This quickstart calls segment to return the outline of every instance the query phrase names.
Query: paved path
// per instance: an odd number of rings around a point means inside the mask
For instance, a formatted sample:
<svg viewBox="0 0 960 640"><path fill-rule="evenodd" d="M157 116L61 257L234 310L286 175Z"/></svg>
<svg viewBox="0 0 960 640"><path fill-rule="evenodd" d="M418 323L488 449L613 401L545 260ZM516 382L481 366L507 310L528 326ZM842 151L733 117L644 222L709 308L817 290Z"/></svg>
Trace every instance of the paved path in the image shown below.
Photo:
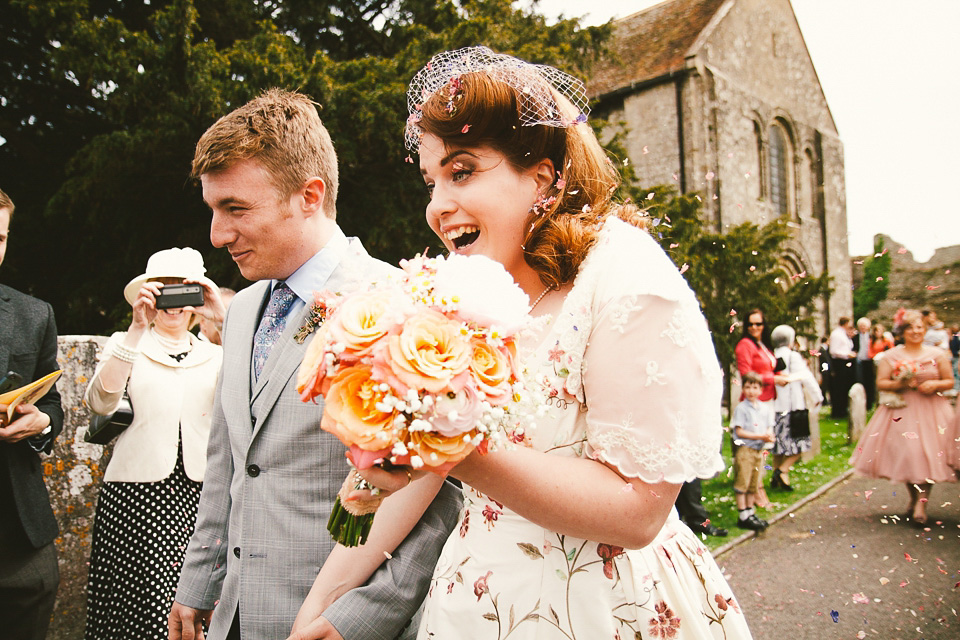
<svg viewBox="0 0 960 640"><path fill-rule="evenodd" d="M905 511L908 499L905 486L851 475L792 513L784 515L764 533L715 552L744 611L756 640L779 639L803 640L875 638L882 640L960 640L960 483L933 486L928 509L930 521L926 530L917 529L894 515Z"/></svg>

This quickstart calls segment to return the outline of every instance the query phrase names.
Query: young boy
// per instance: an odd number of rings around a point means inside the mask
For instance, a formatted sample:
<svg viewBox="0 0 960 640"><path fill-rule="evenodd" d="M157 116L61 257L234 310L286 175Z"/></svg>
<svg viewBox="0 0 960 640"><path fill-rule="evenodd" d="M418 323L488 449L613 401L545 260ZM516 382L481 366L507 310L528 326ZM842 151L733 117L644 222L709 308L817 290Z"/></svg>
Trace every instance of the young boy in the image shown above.
<svg viewBox="0 0 960 640"><path fill-rule="evenodd" d="M755 513L754 507L756 496L762 485L763 471L763 450L771 448L774 441L773 428L776 421L772 408L759 401L763 386L762 378L753 371L743 375L742 388L745 399L737 405L732 416L731 423L735 440L739 441L735 456L735 466L736 472L734 486L736 502L739 513L737 526L741 528L762 531L768 526L767 522L759 518Z"/></svg>

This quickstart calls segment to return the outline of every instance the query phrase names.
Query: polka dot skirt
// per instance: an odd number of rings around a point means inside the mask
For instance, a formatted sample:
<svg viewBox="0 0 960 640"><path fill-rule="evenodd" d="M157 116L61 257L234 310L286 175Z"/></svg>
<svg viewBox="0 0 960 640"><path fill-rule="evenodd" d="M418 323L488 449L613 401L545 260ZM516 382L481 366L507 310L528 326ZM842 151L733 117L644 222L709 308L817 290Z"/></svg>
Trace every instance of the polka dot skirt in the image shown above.
<svg viewBox="0 0 960 640"><path fill-rule="evenodd" d="M85 640L116 640L122 638L167 639L167 619L172 606L187 544L193 532L202 483L190 480L184 472L182 451L178 451L177 465L169 477L157 483L104 482L97 503L88 582L88 604Z"/></svg>

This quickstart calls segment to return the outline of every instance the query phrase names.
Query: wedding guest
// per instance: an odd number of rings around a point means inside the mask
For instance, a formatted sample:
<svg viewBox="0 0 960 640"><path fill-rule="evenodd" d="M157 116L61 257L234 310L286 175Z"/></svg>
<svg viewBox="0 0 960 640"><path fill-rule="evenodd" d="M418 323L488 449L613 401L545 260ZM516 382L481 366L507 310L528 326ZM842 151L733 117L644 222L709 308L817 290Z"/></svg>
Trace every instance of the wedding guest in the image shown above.
<svg viewBox="0 0 960 640"><path fill-rule="evenodd" d="M856 473L906 484L910 502L905 516L918 525L926 525L928 518L927 508L933 483L956 482L960 463L960 422L955 422L951 404L940 394L954 386L948 353L940 348L924 344L925 326L921 313L910 309L902 315L902 343L885 353L879 360L877 370L877 388L889 396L878 407L863 433L850 460Z"/></svg>
<svg viewBox="0 0 960 640"><path fill-rule="evenodd" d="M952 359L952 370L955 378L954 391L960 391L960 368L957 367L960 362L960 325L954 323L950 329L949 347Z"/></svg>
<svg viewBox="0 0 960 640"><path fill-rule="evenodd" d="M508 634L517 640L576 638L750 638L746 622L719 568L693 532L679 520L673 505L682 482L714 475L724 466L720 454L722 377L707 327L693 292L655 241L634 224L641 222L634 208L611 200L619 179L586 121L583 83L557 70L476 47L438 54L414 77L408 92L407 146L418 158L429 196L426 221L450 253L487 256L501 262L532 301L532 314L544 320L521 347L526 368L552 401L519 446L468 456L449 473L463 483L464 509L435 569L418 638L484 639ZM411 471L415 485L432 475L416 469L384 470L373 466L362 474L384 490L403 488Z"/></svg>
<svg viewBox="0 0 960 640"><path fill-rule="evenodd" d="M771 340L777 360L784 363L782 374L789 379L788 383L779 389L774 404L776 419L773 455L773 472L770 484L771 488L793 491L789 474L792 467L803 453L811 449L810 426L806 396L810 396L815 410L824 401L821 391L803 356L796 349L796 335L794 329L786 325L779 325L771 332Z"/></svg>
<svg viewBox="0 0 960 640"><path fill-rule="evenodd" d="M949 343L949 338L943 322L939 320L936 311L929 309L923 309L922 314L925 329L924 344L937 347L943 349L948 349Z"/></svg>
<svg viewBox="0 0 960 640"><path fill-rule="evenodd" d="M769 331L763 311L759 309L753 309L747 315L747 320L743 326L743 334L735 348L737 368L741 378L751 371L759 375L763 383L762 391L759 397L760 402L770 402L776 398L778 385L786 384L785 378L775 372L776 362L769 336ZM741 393L740 399L744 400L745 394Z"/></svg>
<svg viewBox="0 0 960 640"><path fill-rule="evenodd" d="M336 546L325 528L337 494L349 471L342 443L318 426L323 406L302 402L296 389L296 372L308 344L296 336L309 327L315 290L349 291L391 272L393 268L369 256L356 238L347 239L337 224L338 165L332 141L311 100L300 93L271 89L216 121L199 139L191 170L212 213L210 234L213 245L227 249L245 278L255 282L235 296L223 326L224 364L215 398L205 481L194 534L191 538L169 620L170 640L202 638L201 621L209 621L208 640L284 638L295 625L299 608L319 575L334 577L330 591L313 590L312 606L304 610L319 638L379 640L397 639L419 608L443 541L454 524L460 501L453 486L439 478L398 493L381 506L386 524L394 508L404 525L385 528L375 521L366 545L354 548ZM336 578L348 569L362 576L352 589Z"/></svg>
<svg viewBox="0 0 960 640"><path fill-rule="evenodd" d="M875 384L875 371L873 359L869 356L871 335L870 331L872 323L867 317L861 317L856 324L857 330L853 338L853 350L856 354L855 367L856 381L861 383L865 390L867 411L871 409L875 402L876 393Z"/></svg>
<svg viewBox="0 0 960 640"><path fill-rule="evenodd" d="M838 325L831 333L828 344L829 353L831 358L831 384L830 393L832 418L846 418L848 413L849 397L849 390L856 380L855 361L857 355L854 349L853 336L855 331L850 318L845 316L838 319Z"/></svg>
<svg viewBox="0 0 960 640"><path fill-rule="evenodd" d="M222 357L221 348L199 339L190 332L197 314L182 307L157 309L157 298L165 285L196 282L203 287L206 311L222 319L223 307L217 287L206 277L201 254L192 248L171 248L152 254L143 273L128 282L122 293L132 309L132 321L127 331L114 333L106 344L83 399L95 414L107 415L115 411L125 391L134 410L133 423L118 436L106 469L96 505L87 594L86 640L112 640L118 638L166 638L167 618L187 543L193 530L206 464L206 452L214 390Z"/></svg>
<svg viewBox="0 0 960 640"><path fill-rule="evenodd" d="M7 416L7 405L0 404L0 630L0 635L11 640L44 640L53 612L59 581L57 550L54 543L59 531L43 478L40 454L50 455L54 441L62 431L64 414L59 393L55 386L33 404L25 403L17 406L10 421ZM11 371L19 375L24 385L57 370L57 333L53 309L49 304L0 283L0 377ZM0 189L0 266L5 258L15 206L9 196Z"/></svg>
<svg viewBox="0 0 960 640"><path fill-rule="evenodd" d="M726 537L729 533L727 529L718 526L711 521L709 513L703 504L702 485L700 478L696 478L683 484L679 491L675 504L678 514L691 530L702 535L707 535L719 537Z"/></svg>
<svg viewBox="0 0 960 640"><path fill-rule="evenodd" d="M830 378L831 362L827 337L821 337L819 346L816 354L819 365L818 369L820 373L820 386L821 392L824 398L824 405L830 405L829 389L831 382Z"/></svg>
<svg viewBox="0 0 960 640"><path fill-rule="evenodd" d="M886 331L884 325L877 323L872 326L870 331L870 335L868 356L872 359L876 359L878 355L894 347L895 345L892 335Z"/></svg>
<svg viewBox="0 0 960 640"><path fill-rule="evenodd" d="M775 437L774 433L775 419L772 406L759 400L763 386L762 378L756 372L748 372L743 379L743 391L745 398L735 407L730 423L735 438L739 440L740 445L735 454L735 478L733 487L738 513L737 527L761 532L770 525L755 513L756 496L763 484L763 480L766 452L773 448Z"/></svg>

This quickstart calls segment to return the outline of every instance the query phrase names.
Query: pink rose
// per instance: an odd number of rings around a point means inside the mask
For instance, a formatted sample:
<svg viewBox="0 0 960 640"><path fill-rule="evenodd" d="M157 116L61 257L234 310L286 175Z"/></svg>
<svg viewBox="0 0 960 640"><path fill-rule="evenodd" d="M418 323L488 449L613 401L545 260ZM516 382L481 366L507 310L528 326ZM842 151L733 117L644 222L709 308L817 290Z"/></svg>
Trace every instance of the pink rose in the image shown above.
<svg viewBox="0 0 960 640"><path fill-rule="evenodd" d="M466 385L458 392L454 393L438 394L431 412L426 419L431 423L433 430L446 437L455 437L471 431L475 428L483 410L481 397L471 385Z"/></svg>

